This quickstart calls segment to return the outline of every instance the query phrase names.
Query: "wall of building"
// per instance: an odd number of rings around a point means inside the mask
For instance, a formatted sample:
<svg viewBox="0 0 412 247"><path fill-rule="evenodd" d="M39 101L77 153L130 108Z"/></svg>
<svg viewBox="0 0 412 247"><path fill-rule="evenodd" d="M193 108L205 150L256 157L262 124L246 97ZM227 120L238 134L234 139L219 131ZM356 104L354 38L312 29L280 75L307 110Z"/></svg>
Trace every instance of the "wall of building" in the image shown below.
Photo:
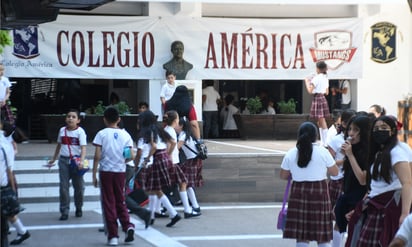
<svg viewBox="0 0 412 247"><path fill-rule="evenodd" d="M379 104L385 107L388 114L397 115L398 101L403 99L408 93L412 93L412 74L411 70L412 56L412 15L406 0L403 4L398 1L391 4L345 5L341 4L329 5L294 5L258 4L254 5L246 4L233 4L203 3L200 7L198 3L150 3L148 7L150 16L186 15L197 16L201 11L201 16L208 17L266 18L328 18L347 17L362 18L364 23L363 33L364 39L363 46L363 77L352 82L352 94L353 100L352 107L358 110L368 110L370 105ZM371 26L379 22L390 22L397 26L396 60L389 63L378 63L370 59L372 46ZM310 108L311 96L303 91L303 111L307 113Z"/></svg>
<svg viewBox="0 0 412 247"><path fill-rule="evenodd" d="M406 0L404 4L389 4L377 6L360 6L359 11L359 18L363 18L364 24L364 42L363 77L358 79L358 99L358 110L367 110L373 104L379 104L385 107L388 114L397 115L397 105L398 101L404 98L408 93L412 93L412 76L411 71L412 57L411 53L412 41L411 37L412 33L412 15ZM378 63L371 60L371 26L379 22L389 22L397 26L397 30L396 37L397 41L396 46L396 59L389 63Z"/></svg>

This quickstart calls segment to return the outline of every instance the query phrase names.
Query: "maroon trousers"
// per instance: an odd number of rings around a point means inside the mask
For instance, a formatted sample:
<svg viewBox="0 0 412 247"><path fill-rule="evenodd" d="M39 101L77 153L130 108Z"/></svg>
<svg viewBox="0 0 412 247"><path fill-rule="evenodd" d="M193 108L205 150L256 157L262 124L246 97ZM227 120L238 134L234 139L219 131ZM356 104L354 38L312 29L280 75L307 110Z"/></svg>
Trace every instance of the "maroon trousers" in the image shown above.
<svg viewBox="0 0 412 247"><path fill-rule="evenodd" d="M116 237L118 238L118 225L117 220L119 220L123 231L126 232L129 227L135 227L130 221L128 210L126 206L124 193L125 189L125 173L119 173L111 172L99 171L101 194L102 205L104 218L105 222L105 226L107 230L108 239Z"/></svg>

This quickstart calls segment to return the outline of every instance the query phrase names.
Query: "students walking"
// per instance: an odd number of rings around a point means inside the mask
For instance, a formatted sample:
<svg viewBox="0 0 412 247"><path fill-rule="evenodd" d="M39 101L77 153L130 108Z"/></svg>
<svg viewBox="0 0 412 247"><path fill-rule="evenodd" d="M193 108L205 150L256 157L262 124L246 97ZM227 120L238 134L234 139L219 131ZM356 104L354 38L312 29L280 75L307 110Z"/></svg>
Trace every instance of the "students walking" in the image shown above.
<svg viewBox="0 0 412 247"><path fill-rule="evenodd" d="M191 127L185 116L184 118L180 118L179 124L176 128L178 135L178 144L179 152L184 152L186 160L180 162L180 166L184 173L187 179L187 194L192 205L193 211L199 214L201 213L200 207L195 193L195 188L203 186L203 178L202 173L203 161L199 158L197 153L194 139L191 132Z"/></svg>
<svg viewBox="0 0 412 247"><path fill-rule="evenodd" d="M179 116L177 112L172 110L173 111L169 111L165 114L167 125L164 129L172 138L172 142L176 143L170 153L172 159L172 165L169 169L169 175L171 176L171 180L172 186L177 183L179 186L179 195L181 199L184 209L184 218L189 218L198 216L201 214L191 209L189 202L187 190L187 179L184 173L179 165L180 164L179 155L179 150L177 144L178 139L176 129L179 125Z"/></svg>
<svg viewBox="0 0 412 247"><path fill-rule="evenodd" d="M150 152L144 159L143 166L146 167L144 178L145 178L144 187L150 197L156 196L167 210L171 219L171 221L165 226L171 227L177 223L181 218L181 217L174 208L167 197L162 191L162 187L167 187L171 185L171 177L170 179L168 168L172 166L172 160L168 152L169 148L174 148L172 138L162 127L158 125L156 116L149 110L139 114L139 125L140 129L139 134L139 138L143 138L143 142L150 145ZM154 217L155 203L151 200L149 207L152 212L152 225L154 221ZM153 158L153 164L149 166L147 165L151 158Z"/></svg>
<svg viewBox="0 0 412 247"><path fill-rule="evenodd" d="M118 127L120 120L119 113L114 107L108 107L104 113L104 120L106 127L98 132L94 138L93 143L95 147L95 151L93 163L93 185L96 187L100 186L102 204L105 226L107 231L108 245L113 246L118 245L118 219L125 234L126 232L125 243L134 241L134 225L130 222L130 218L125 201L125 195L124 191L126 178L126 162L130 160L134 157L133 152L133 141L129 133L125 130ZM99 170L99 182L97 178L97 171Z"/></svg>

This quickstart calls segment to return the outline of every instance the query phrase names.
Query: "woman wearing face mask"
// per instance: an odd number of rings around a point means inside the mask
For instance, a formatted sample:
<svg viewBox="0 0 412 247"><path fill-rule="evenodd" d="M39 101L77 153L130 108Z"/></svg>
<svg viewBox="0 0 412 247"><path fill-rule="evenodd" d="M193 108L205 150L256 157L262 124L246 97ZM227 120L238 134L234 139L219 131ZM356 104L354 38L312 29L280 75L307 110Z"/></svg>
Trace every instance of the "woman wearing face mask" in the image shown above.
<svg viewBox="0 0 412 247"><path fill-rule="evenodd" d="M412 189L411 174L408 162L407 152L401 147L397 138L397 127L394 121L388 116L381 116L374 121L372 126L370 152L372 159L371 165L368 169L368 177L370 177L370 191L363 201L358 204L349 222L349 235L345 246L360 246L364 247L373 246L388 246L390 242L393 238L399 226L408 215L410 211L412 196ZM360 229L354 229L355 223L362 222ZM357 240L354 236L354 231L360 235ZM357 243L353 245L349 244Z"/></svg>

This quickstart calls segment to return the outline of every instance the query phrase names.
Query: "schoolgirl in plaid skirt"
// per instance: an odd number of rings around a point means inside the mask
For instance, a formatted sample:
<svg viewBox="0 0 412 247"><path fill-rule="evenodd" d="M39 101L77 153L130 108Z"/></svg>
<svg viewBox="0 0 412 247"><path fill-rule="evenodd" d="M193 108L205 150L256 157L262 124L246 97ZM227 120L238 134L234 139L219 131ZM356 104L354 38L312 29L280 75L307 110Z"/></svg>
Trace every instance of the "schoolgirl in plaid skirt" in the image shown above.
<svg viewBox="0 0 412 247"><path fill-rule="evenodd" d="M325 96L328 95L329 89L329 82L327 76L327 63L321 61L316 64L317 75L305 79L305 85L308 93L313 95L312 105L310 111L310 118L315 119L319 128L321 144L324 146L326 146L328 127L325 119L330 117L330 113L328 104Z"/></svg>
<svg viewBox="0 0 412 247"><path fill-rule="evenodd" d="M329 246L332 236L332 212L327 182L327 173L336 177L339 171L332 156L327 149L315 143L318 134L316 126L311 122L305 122L299 127L296 147L289 150L282 161L281 167L280 178L286 180L291 176L293 182L288 203L288 208L283 238L289 238L296 239L298 246L309 246L309 241L316 241L319 246Z"/></svg>
<svg viewBox="0 0 412 247"><path fill-rule="evenodd" d="M183 205L184 209L184 217L189 218L193 217L200 216L200 212L196 212L189 204L189 197L187 189L187 179L186 175L180 166L180 161L178 144L178 137L176 129L179 125L179 116L177 112L173 110L166 112L165 116L167 124L165 129L172 137L176 145L175 145L171 154L173 162L173 165L169 168L169 172L171 176L175 183L179 185L179 195Z"/></svg>
<svg viewBox="0 0 412 247"><path fill-rule="evenodd" d="M372 164L368 170L371 179L370 186L370 191L366 199L360 202L355 213L351 218L349 223L348 240L345 246L356 246L360 247L379 246L388 246L395 234L399 226L410 212L412 197L412 181L409 163L409 159L407 151L400 145L397 136L398 134L396 121L388 116L381 116L374 121L372 125L371 138L371 150ZM364 215L364 219L358 222L359 215ZM359 222L360 230L354 227ZM354 234L355 232L360 234Z"/></svg>
<svg viewBox="0 0 412 247"><path fill-rule="evenodd" d="M139 115L139 125L140 129L139 134L139 139L142 138L144 143L150 144L151 147L147 157L144 157L142 166L146 168L142 177L145 179L144 184L145 189L149 195L149 208L151 212L151 224L154 224L154 214L156 203L156 197L162 204L168 210L171 221L165 226L170 227L177 223L181 218L170 202L167 196L162 192L162 188L171 185L171 180L168 169L172 165L172 161L169 155L168 146L172 145L172 138L157 122L157 117L150 111L145 111ZM153 156L153 164L147 167L147 164Z"/></svg>
<svg viewBox="0 0 412 247"><path fill-rule="evenodd" d="M181 117L179 123L179 125L176 129L178 136L178 144L179 152L183 152L183 153L186 158L184 161L181 160L180 166L185 174L187 181L187 193L190 201L195 212L200 213L200 207L197 200L194 188L203 186L203 181L202 172L203 162L198 156L197 150L195 144L194 138L192 137L191 126L189 122L185 117Z"/></svg>

